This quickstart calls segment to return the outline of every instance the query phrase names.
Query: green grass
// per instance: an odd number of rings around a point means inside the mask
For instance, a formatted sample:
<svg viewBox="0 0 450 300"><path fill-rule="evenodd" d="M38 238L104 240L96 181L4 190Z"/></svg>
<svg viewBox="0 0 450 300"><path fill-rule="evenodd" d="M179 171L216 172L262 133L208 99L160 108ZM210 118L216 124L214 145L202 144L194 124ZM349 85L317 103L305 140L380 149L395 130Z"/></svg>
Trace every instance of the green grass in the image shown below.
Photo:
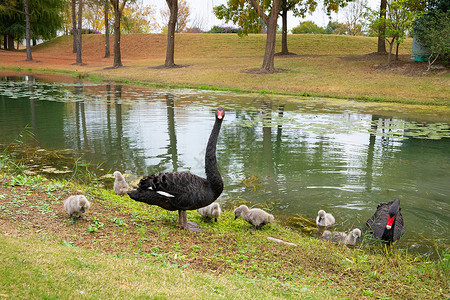
<svg viewBox="0 0 450 300"><path fill-rule="evenodd" d="M361 245L356 248L347 248L310 237L278 223L271 224L260 230L249 230L249 225L240 219L234 220L233 211L224 211L217 222L203 222L196 212L188 212L188 219L198 222L206 233L187 232L178 228L175 213L131 200L127 197L115 195L113 191L89 185L46 180L37 176L29 176L29 180L22 181L17 178L24 175L4 172L0 177L0 225L0 294L13 298L79 298L100 299L109 298L194 299L210 297L262 299L292 298L359 299L364 297L383 299L428 299L445 298L449 296L448 248L440 248L438 260L433 261L421 258L396 249L385 249L365 235ZM91 208L83 219L73 223L62 210L62 201L68 194L84 193L91 202ZM298 244L294 246L269 241L269 236ZM22 185L11 185L19 181Z"/></svg>
<svg viewBox="0 0 450 300"><path fill-rule="evenodd" d="M297 295L301 293L295 286L283 284L276 280L249 279L244 277L228 275L219 277L212 274L189 271L182 269L170 267L163 267L134 258L119 258L76 247L67 242L59 244L13 238L0 235L0 297L30 299L66 299L70 298L101 299L133 299L138 298L161 299L199 299L223 297L229 299L277 299ZM332 295L329 291L314 293L307 289L306 295Z"/></svg>

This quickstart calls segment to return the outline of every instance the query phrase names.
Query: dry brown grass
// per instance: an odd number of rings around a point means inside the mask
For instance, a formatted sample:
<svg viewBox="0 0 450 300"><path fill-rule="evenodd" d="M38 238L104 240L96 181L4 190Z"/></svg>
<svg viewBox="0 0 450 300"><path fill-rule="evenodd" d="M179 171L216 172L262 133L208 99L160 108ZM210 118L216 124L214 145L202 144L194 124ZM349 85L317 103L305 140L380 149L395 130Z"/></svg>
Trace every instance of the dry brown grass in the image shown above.
<svg viewBox="0 0 450 300"><path fill-rule="evenodd" d="M265 42L265 35L252 35L241 38L233 34L180 34L176 36L175 63L187 67L169 69L153 68L164 64L166 45L166 36L162 34L127 34L122 36L122 57L125 67L117 69L104 69L113 65L113 58L103 59L104 45L103 35L88 35L83 37L83 61L87 65L81 66L73 65L76 56L72 52L72 42L70 36L61 37L33 48L34 62L25 62L25 52L14 52L0 51L0 66L11 68L16 67L38 69L67 70L83 74L95 75L101 78L157 83L187 85L194 87L204 86L222 88L300 94L305 92L319 96L375 101L384 101L417 104L428 104L450 106L450 83L448 70L426 72L426 63L415 63L410 61L411 38L400 46L400 61L394 62L390 68L385 68L386 56L372 54L376 47L376 38L323 35L290 35L288 39L289 51L298 55L275 56L275 67L286 71L272 74L255 74L247 70L260 68L264 52ZM281 43L278 39L276 51L280 51Z"/></svg>

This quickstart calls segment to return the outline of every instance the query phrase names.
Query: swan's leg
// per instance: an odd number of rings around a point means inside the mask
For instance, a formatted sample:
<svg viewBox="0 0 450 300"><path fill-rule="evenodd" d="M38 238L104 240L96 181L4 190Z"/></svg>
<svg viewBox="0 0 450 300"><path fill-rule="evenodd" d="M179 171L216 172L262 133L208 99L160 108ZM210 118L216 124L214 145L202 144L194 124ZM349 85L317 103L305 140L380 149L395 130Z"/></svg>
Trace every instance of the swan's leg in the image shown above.
<svg viewBox="0 0 450 300"><path fill-rule="evenodd" d="M203 232L203 230L199 228L198 224L197 224L194 222L187 222L187 212L182 210L180 210L178 211L179 217L179 223L182 228L187 230L199 232Z"/></svg>
<svg viewBox="0 0 450 300"><path fill-rule="evenodd" d="M184 227L183 224L183 212L182 210L178 210L178 219L180 226Z"/></svg>

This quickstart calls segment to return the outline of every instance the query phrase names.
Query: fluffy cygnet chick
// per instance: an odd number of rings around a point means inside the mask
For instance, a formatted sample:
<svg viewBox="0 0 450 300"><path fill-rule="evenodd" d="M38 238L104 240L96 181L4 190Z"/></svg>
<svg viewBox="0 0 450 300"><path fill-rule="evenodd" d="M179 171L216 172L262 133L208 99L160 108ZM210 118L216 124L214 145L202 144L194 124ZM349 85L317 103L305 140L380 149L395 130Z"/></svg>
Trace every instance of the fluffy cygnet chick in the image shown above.
<svg viewBox="0 0 450 300"><path fill-rule="evenodd" d="M323 230L322 236L320 238L325 240L330 241L332 237L332 235L331 231L325 230L324 232Z"/></svg>
<svg viewBox="0 0 450 300"><path fill-rule="evenodd" d="M215 202L213 202L213 203L205 207L197 209L197 212L206 220L214 219L215 221L216 223L217 221L218 216L219 217L221 213L221 209L219 203Z"/></svg>
<svg viewBox="0 0 450 300"><path fill-rule="evenodd" d="M331 213L327 213L323 210L319 210L318 213L318 215L316 219L316 224L319 226L323 226L325 227L333 225L335 223L335 219L332 215Z"/></svg>
<svg viewBox="0 0 450 300"><path fill-rule="evenodd" d="M119 171L116 171L112 174L115 176L114 189L115 193L119 195L123 195L126 194L129 189L129 187L124 177Z"/></svg>
<svg viewBox="0 0 450 300"><path fill-rule="evenodd" d="M72 195L67 198L63 203L66 211L69 215L71 217L76 217L81 218L83 213L90 208L90 203L84 195Z"/></svg>
<svg viewBox="0 0 450 300"><path fill-rule="evenodd" d="M332 241L336 243L340 243L342 244L354 246L356 243L356 239L360 238L361 236L361 230L357 228L355 228L347 234L346 234L342 232L336 232L333 234Z"/></svg>
<svg viewBox="0 0 450 300"><path fill-rule="evenodd" d="M257 228L259 228L269 223L274 221L274 216L268 213L263 210L258 208L254 208L250 209L245 205L240 206L234 210L236 220L239 216L240 217Z"/></svg>

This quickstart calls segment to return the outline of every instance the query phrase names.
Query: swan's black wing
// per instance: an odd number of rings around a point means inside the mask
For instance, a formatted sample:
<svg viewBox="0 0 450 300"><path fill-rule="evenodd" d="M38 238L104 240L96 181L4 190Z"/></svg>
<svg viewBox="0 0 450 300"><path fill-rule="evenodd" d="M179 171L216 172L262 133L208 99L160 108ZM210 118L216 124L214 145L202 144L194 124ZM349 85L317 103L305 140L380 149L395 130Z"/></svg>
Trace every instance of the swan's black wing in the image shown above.
<svg viewBox="0 0 450 300"><path fill-rule="evenodd" d="M372 217L366 221L366 226L372 230L373 232L374 237L378 239L382 237L385 230L385 227L388 221L388 213L390 206L392 202L388 203L381 203L377 206L377 210L376 211Z"/></svg>
<svg viewBox="0 0 450 300"><path fill-rule="evenodd" d="M401 209L399 209L399 211L396 216L395 219L394 233L393 237L393 241L400 239L405 232L406 230L401 212Z"/></svg>
<svg viewBox="0 0 450 300"><path fill-rule="evenodd" d="M210 204L215 200L210 187L206 179L187 172L176 172L172 173L162 173L158 175L151 175L141 180L136 191L139 195L145 194L146 201L139 200L132 193L128 193L133 199L162 207L169 210L191 210L203 207Z"/></svg>

